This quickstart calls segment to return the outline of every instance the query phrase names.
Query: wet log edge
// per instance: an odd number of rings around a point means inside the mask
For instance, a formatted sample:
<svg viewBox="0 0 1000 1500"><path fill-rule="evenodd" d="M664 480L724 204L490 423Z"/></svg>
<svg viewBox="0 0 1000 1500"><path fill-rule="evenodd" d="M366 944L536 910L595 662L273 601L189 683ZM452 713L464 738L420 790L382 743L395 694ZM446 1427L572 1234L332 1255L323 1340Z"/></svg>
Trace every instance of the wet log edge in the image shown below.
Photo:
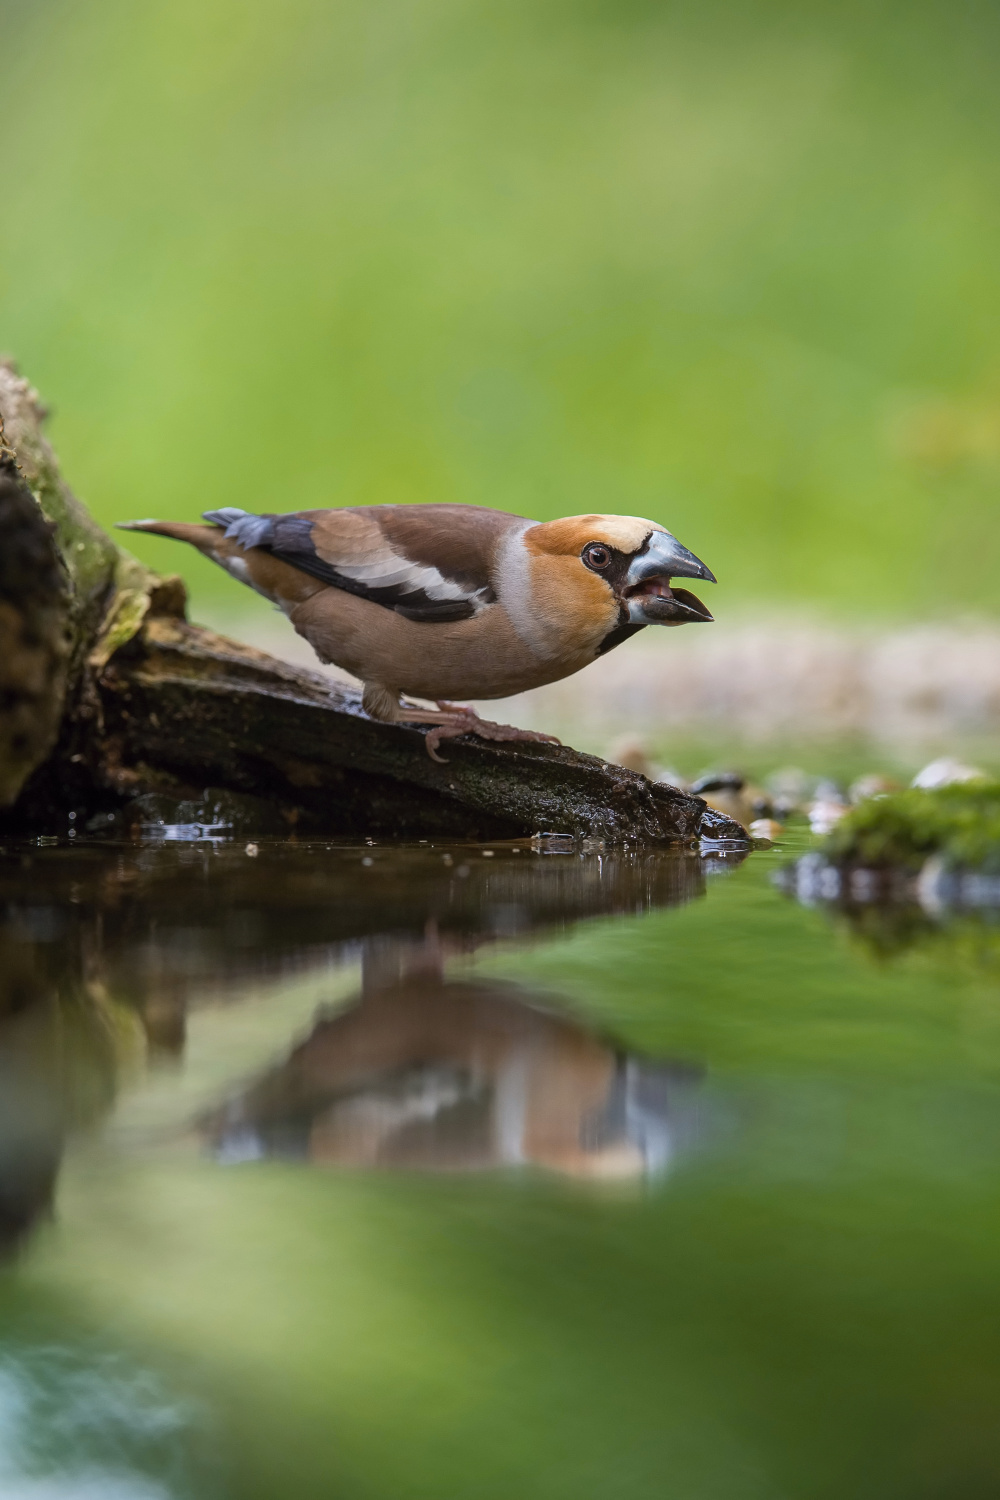
<svg viewBox="0 0 1000 1500"><path fill-rule="evenodd" d="M381 724L364 715L358 692L177 619L153 616L132 643L114 655L100 679L108 755L123 794L153 765L185 782L226 787L297 809L303 826L350 833L503 837L544 830L610 840L661 845L703 837L744 839L744 830L696 798L567 747L536 744L498 745L469 738L447 743L448 764L439 766L426 755L423 727Z"/></svg>

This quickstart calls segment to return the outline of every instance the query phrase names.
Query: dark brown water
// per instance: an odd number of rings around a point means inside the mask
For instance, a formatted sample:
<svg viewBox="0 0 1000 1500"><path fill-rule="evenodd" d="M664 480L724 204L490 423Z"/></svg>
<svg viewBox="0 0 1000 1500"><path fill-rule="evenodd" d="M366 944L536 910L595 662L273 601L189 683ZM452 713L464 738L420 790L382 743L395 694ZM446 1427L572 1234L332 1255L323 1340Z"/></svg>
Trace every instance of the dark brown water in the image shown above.
<svg viewBox="0 0 1000 1500"><path fill-rule="evenodd" d="M144 844L8 845L0 856L0 1317L0 1495L32 1500L169 1497L598 1497L755 1500L759 1497L990 1497L1000 1491L1000 945L990 909L881 907L833 886L814 865L775 884L794 851L731 855L616 853L566 844L436 848L233 842L188 830Z"/></svg>

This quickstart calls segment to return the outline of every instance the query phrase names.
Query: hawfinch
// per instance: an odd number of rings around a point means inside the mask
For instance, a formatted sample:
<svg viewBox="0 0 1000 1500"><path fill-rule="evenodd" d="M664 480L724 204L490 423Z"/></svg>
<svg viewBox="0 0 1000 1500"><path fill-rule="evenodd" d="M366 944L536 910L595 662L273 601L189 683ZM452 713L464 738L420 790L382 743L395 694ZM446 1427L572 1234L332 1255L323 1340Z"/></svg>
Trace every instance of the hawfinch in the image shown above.
<svg viewBox="0 0 1000 1500"><path fill-rule="evenodd" d="M373 719L434 725L425 742L434 760L440 740L470 733L492 740L544 740L552 737L489 723L451 698L502 698L569 676L650 624L676 625L713 618L693 593L671 587L672 577L715 580L710 570L658 523L635 517L589 514L539 524L519 516L463 504L389 505L257 515L233 507L206 512L203 524L149 520L121 523L123 529L151 532L186 541L282 609L323 662L336 665L362 679L364 709ZM403 693L438 703L435 710L400 702Z"/></svg>

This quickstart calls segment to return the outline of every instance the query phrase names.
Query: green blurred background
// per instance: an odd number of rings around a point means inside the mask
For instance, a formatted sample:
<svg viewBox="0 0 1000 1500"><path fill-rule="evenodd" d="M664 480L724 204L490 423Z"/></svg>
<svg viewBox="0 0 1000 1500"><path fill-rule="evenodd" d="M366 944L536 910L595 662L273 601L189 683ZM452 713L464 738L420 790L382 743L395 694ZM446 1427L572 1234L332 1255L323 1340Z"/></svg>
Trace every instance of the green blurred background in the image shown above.
<svg viewBox="0 0 1000 1500"><path fill-rule="evenodd" d="M103 521L146 515L189 517L220 503L277 509L393 501L471 501L548 517L595 508L647 514L670 525L724 580L712 608L810 604L837 617L890 619L996 613L1000 556L1000 92L997 81L1000 10L993 1L705 0L515 0L493 7L456 0L3 0L3 207L0 225L0 339L56 409L52 432L72 481ZM163 541L139 540L135 550L159 567L185 566L201 608L232 595L232 583Z"/></svg>

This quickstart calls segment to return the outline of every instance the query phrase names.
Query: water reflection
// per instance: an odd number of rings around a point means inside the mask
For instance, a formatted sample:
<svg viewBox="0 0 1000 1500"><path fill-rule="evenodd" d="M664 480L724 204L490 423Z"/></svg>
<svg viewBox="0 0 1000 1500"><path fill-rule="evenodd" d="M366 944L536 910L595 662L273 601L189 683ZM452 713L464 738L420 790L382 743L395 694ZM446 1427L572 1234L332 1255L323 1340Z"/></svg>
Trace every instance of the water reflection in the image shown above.
<svg viewBox="0 0 1000 1500"><path fill-rule="evenodd" d="M773 874L773 885L803 906L820 908L845 927L873 957L884 959L919 949L939 961L945 970L971 970L982 976L1000 977L1000 874L950 869L935 857L927 860L919 873L893 866L873 868L837 865L818 851L811 851Z"/></svg>
<svg viewBox="0 0 1000 1500"><path fill-rule="evenodd" d="M126 1049L127 1025L116 1027L104 987L97 977L85 943L71 960L57 909L16 902L7 907L6 919L0 926L0 1256L16 1247L32 1225L49 1211L66 1132L99 1116L113 1099L119 1055Z"/></svg>
<svg viewBox="0 0 1000 1500"><path fill-rule="evenodd" d="M429 1494L653 1496L662 1492L756 1500L765 1495L988 1496L998 1492L996 1212L1000 1185L1000 1048L994 990L913 956L875 964L767 884L781 853L764 853L694 910L616 921L700 895L707 874L699 859L504 850L199 846L163 842L159 848L52 849L0 857L1 983L11 1061L45 1102L42 1159L50 1182L64 1135L115 1110L99 1142L68 1154L58 1197L59 1232L40 1235L30 1262L0 1275L3 1335L28 1347L118 1339L130 1362L204 1401L206 1417L136 1451L114 1433L92 1450L82 1416L62 1441L37 1403L0 1456L0 1495L156 1494L302 1500L329 1494L410 1500ZM656 1171L699 1141L667 1192L592 1186L593 1173ZM469 965L461 957L500 936L538 949ZM0 1424L35 1376L18 1357L11 1388L0 1383ZM971 914L957 920L978 960L987 923ZM672 1054L705 1060L705 1081L664 1061ZM189 1453L190 1483L173 1479L174 1444ZM50 1410L85 1411L57 1381Z"/></svg>
<svg viewBox="0 0 1000 1500"><path fill-rule="evenodd" d="M472 1170L528 1163L577 1176L625 1177L661 1172L694 1132L696 1070L627 1056L552 1007L552 998L499 982L448 982L442 968L444 948L434 935L423 944L382 944L365 952L363 993L346 1012L321 1021L288 1060L205 1122L206 1133L221 1161L233 1162L273 1155L302 1158L318 1164L442 1170Z"/></svg>
<svg viewBox="0 0 1000 1500"><path fill-rule="evenodd" d="M560 1011L557 998L447 978L446 960L494 941L562 930L581 920L679 905L704 894L706 875L730 868L741 856L583 850L572 844L395 848L282 843L117 845L80 843L0 850L0 1245L10 1250L48 1209L67 1133L101 1119L123 1077L149 1061L183 1062L190 1007L237 1000L253 986L320 974L362 959L363 994L345 1014L322 1018L307 1041L241 1098L226 1102L205 1125L220 1157L289 1153L324 1162L457 1169L530 1162L574 1174L631 1174L662 1169L690 1131L690 1073L620 1053Z"/></svg>

